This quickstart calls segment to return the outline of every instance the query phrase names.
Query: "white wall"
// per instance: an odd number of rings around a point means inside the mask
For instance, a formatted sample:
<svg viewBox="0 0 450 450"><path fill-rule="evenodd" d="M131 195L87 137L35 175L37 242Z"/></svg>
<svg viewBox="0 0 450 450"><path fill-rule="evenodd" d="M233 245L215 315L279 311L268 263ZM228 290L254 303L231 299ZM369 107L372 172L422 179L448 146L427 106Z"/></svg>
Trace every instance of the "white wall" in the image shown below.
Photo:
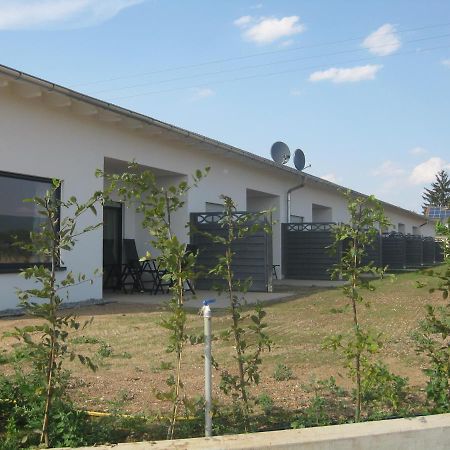
<svg viewBox="0 0 450 450"><path fill-rule="evenodd" d="M332 222L333 214L333 210L332 206L328 206L320 205L314 203L313 205L312 203L312 221L315 222Z"/></svg>
<svg viewBox="0 0 450 450"><path fill-rule="evenodd" d="M101 136L95 131L96 127L86 121L83 127L83 132L77 132L76 124L70 115L43 108L38 102L21 100L2 91L0 95L0 170L16 173L51 178L63 179L62 198L74 195L81 201L85 201L97 190L102 190L102 182L93 176L94 167L103 168L103 156L97 150L101 144ZM64 264L75 273L91 274L102 267L102 233L101 229L83 236L72 252L62 255ZM16 274L0 274L0 309L15 307L17 303L15 292L16 287L23 289L31 285ZM101 280L99 276L92 286L88 284L82 285L72 290L71 301L102 297ZM80 227L102 220L102 212L100 207L97 219L89 215L82 217L79 222Z"/></svg>
<svg viewBox="0 0 450 450"><path fill-rule="evenodd" d="M158 256L159 252L150 243L152 238L146 229L142 228L142 222L144 218L143 214L136 211L134 206L124 208L124 238L135 239L138 253L142 257L149 251L154 256ZM177 211L171 215L171 221L172 229L179 239L185 242L189 242L188 230L185 226L188 215L188 199L185 197L184 199L186 203ZM184 176L163 176L156 179L159 186L167 188L172 185L177 185L188 177Z"/></svg>
<svg viewBox="0 0 450 450"><path fill-rule="evenodd" d="M205 212L205 202L220 203L220 195L225 194L233 198L241 210L256 208L255 200L247 201L247 190L262 191L272 195L275 200L269 203L277 208L277 215L282 223L286 221L286 194L288 189L299 184L300 179L298 175L212 148L177 140L164 134L156 135L144 130L133 130L116 123L103 122L96 116L80 116L68 108L58 108L48 105L44 98L23 99L8 88L0 90L0 170L44 177L56 177L64 180L63 195L74 195L85 201L94 191L102 188L102 181L94 176L95 169L104 167L104 158L113 158L124 162L135 160L138 164L179 174L174 180L166 178L165 182L170 183L211 165L210 174L188 193L185 206L176 219L180 235L186 238L184 223L188 221L190 212ZM312 203L332 207L332 221L339 222L347 220L346 204L341 194L331 185L327 186L308 179L304 187L292 193L291 214L304 217L305 222L312 221ZM102 266L102 234L99 230L82 239L74 251L65 257L65 264L75 272L91 273ZM16 304L15 287L27 285L15 274L0 274L0 310ZM139 243L139 250L144 251L148 237L139 227L139 218L129 209L124 215L124 237L136 238ZM394 223L405 222L406 232L412 233L412 226L422 226L422 218L388 207L386 211ZM93 286L83 286L76 289L71 299L100 298L102 294L101 283L99 278ZM279 227L274 230L274 264L281 264L280 234ZM433 226L425 226L421 228L423 235L434 235ZM93 218L85 218L83 223L88 223Z"/></svg>
<svg viewBox="0 0 450 450"><path fill-rule="evenodd" d="M293 192L291 198L291 214L305 217L304 218L304 222L313 222L313 210L312 205L315 204L331 208L331 221L336 222L344 222L348 220L348 216L346 206L346 202L343 196L337 189L335 190L325 189L324 187L317 183L307 180L304 187ZM327 214L322 221L329 221L330 217Z"/></svg>

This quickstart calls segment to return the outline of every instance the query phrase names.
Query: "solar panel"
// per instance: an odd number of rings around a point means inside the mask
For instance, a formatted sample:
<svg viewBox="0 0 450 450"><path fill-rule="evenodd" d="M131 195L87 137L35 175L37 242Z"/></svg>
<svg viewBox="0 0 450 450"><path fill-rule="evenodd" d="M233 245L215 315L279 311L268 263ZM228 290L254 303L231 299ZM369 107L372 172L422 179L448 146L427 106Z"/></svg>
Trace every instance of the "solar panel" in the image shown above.
<svg viewBox="0 0 450 450"><path fill-rule="evenodd" d="M428 218L437 220L441 220L445 219L450 218L450 208L440 207L431 206L426 209L426 213L425 214Z"/></svg>

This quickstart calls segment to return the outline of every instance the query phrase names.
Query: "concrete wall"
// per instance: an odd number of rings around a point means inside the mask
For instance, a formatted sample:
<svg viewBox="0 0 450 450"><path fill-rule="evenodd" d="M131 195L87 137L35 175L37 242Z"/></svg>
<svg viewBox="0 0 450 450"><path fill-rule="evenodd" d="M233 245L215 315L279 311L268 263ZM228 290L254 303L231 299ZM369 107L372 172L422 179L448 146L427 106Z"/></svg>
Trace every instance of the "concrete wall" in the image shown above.
<svg viewBox="0 0 450 450"><path fill-rule="evenodd" d="M164 450L168 449L191 450L242 450L246 449L271 450L392 450L448 450L450 446L450 414L401 419L313 428L237 435L167 441L120 444L115 447L119 450ZM110 446L96 446L95 450L107 450Z"/></svg>
<svg viewBox="0 0 450 450"><path fill-rule="evenodd" d="M81 114L75 103L56 107L48 98L49 94L44 92L39 96L21 94L13 87L0 88L0 170L22 174L63 179L63 196L75 195L82 201L86 199L95 191L102 188L102 181L94 176L95 168L104 168L104 162L112 159L125 162L135 160L138 164L173 174L174 179L162 177L162 182L170 183L188 177L197 170L211 165L211 172L196 188L189 191L183 211L177 214L176 226L181 236L187 239L184 226L190 212L204 212L206 202L219 203L221 193L231 196L241 210L254 209L259 201L263 207L274 206L278 209L273 216L281 222L286 222L286 191L300 182L298 175L249 159L243 159L232 153L192 142L168 133L145 128L133 129L122 123L117 123L100 110L92 114L88 111ZM291 214L305 217L305 222L312 221L312 203L332 207L332 221L345 221L347 217L345 201L335 187L308 180L305 187L293 192ZM75 250L64 256L64 262L70 270L89 274L102 266L102 232L99 230L81 239ZM15 287L24 287L28 285L16 274L0 274L0 310L16 306ZM139 251L145 251L148 237L139 227L140 220L132 210L124 210L124 237L136 239ZM93 284L77 287L72 294L72 300L79 300L102 297L101 278ZM412 232L412 227L421 225L421 218L389 207L387 213L394 223L399 222L405 223L407 232ZM274 264L281 264L280 225L274 229ZM264 200L257 200L248 195L248 190L266 192L269 196ZM95 222L93 217L85 217L80 225ZM431 227L422 227L423 234L433 235ZM98 219L102 221L101 210Z"/></svg>

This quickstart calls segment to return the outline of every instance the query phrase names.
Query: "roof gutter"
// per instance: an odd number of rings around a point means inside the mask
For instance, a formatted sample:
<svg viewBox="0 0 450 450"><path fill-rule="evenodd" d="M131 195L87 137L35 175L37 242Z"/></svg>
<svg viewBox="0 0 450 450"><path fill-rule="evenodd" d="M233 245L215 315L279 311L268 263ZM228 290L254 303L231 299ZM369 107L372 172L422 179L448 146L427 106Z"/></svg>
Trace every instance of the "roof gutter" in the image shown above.
<svg viewBox="0 0 450 450"><path fill-rule="evenodd" d="M298 190L304 187L305 185L306 179L305 175L301 175L301 183L291 188L287 191L287 208L286 219L286 223L290 223L291 213L291 194L293 191Z"/></svg>

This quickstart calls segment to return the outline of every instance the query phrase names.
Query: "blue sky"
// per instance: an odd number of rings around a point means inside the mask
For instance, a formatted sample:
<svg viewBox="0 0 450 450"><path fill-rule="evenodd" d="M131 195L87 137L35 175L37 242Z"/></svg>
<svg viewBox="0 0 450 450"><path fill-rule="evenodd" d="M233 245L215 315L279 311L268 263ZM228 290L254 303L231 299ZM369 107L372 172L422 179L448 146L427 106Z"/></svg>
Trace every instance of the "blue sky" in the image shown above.
<svg viewBox="0 0 450 450"><path fill-rule="evenodd" d="M450 2L446 0L310 0L306 1L158 0L0 0L0 63L220 140L269 158L271 144L277 140L285 141L291 149L302 148L311 167L308 172L410 209L420 210L422 192L440 168L450 168Z"/></svg>

